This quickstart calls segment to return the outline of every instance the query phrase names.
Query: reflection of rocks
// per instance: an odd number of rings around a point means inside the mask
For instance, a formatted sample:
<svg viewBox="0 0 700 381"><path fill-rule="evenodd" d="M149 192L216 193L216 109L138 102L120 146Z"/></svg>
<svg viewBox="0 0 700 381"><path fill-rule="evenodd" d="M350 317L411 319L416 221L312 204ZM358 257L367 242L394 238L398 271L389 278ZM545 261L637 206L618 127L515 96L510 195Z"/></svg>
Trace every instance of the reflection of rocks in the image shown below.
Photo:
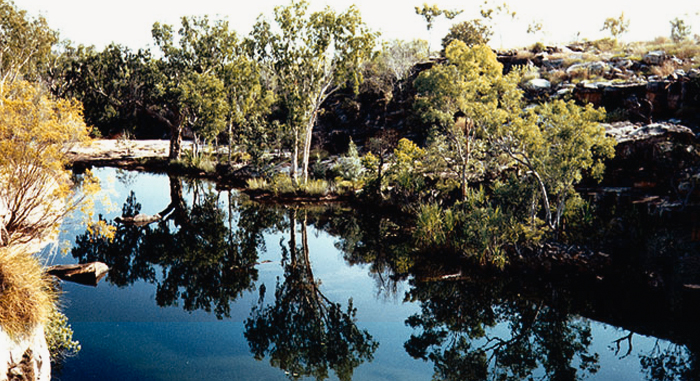
<svg viewBox="0 0 700 381"><path fill-rule="evenodd" d="M134 216L123 216L115 218L115 222L125 225L144 226L161 220L162 218L160 214L150 215L142 214L138 214Z"/></svg>

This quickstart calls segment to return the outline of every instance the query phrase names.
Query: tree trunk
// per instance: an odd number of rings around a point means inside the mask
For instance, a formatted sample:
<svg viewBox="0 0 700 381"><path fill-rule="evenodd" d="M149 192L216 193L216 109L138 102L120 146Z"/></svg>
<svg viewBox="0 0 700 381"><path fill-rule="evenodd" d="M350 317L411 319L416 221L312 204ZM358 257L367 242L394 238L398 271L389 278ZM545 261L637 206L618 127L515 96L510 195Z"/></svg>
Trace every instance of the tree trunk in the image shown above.
<svg viewBox="0 0 700 381"><path fill-rule="evenodd" d="M233 127L232 123L229 123L228 128L228 164L230 165L232 164L232 160L233 140Z"/></svg>
<svg viewBox="0 0 700 381"><path fill-rule="evenodd" d="M314 111L306 127L304 145L302 168L303 179L304 183L308 183L308 169L309 165L311 144L313 135L313 130L316 120L316 111Z"/></svg>
<svg viewBox="0 0 700 381"><path fill-rule="evenodd" d="M461 178L460 185L461 191L462 201L466 201L467 199L467 185L468 187L467 178L467 162L466 160L462 162L461 171Z"/></svg>
<svg viewBox="0 0 700 381"><path fill-rule="evenodd" d="M298 166L299 144L300 144L299 139L299 133L297 127L294 130L294 142L292 156L292 162L290 174L295 184L298 184L298 175L297 170Z"/></svg>
<svg viewBox="0 0 700 381"><path fill-rule="evenodd" d="M542 192L543 198L543 203L545 208L546 220L549 227L553 229L555 228L553 224L551 210L547 191L544 183L540 175L535 171L531 169L531 171L535 177L540 187L540 191Z"/></svg>

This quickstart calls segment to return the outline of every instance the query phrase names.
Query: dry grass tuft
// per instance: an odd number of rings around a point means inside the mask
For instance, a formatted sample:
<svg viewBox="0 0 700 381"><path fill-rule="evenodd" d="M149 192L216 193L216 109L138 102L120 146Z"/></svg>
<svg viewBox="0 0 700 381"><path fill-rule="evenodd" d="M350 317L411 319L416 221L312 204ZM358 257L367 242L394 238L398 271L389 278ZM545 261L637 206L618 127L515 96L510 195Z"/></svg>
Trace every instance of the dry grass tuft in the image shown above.
<svg viewBox="0 0 700 381"><path fill-rule="evenodd" d="M47 323L56 304L57 296L50 278L44 271L37 259L32 256L7 247L0 247L0 324L10 337L14 339L20 339L29 334L39 325Z"/></svg>

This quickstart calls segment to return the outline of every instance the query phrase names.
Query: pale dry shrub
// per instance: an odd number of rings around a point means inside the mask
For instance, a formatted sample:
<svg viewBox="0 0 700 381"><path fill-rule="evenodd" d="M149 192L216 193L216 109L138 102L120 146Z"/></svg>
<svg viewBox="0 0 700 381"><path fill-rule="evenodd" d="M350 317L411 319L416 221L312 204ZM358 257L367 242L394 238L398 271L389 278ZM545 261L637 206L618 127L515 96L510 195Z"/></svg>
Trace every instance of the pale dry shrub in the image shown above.
<svg viewBox="0 0 700 381"><path fill-rule="evenodd" d="M52 281L37 259L33 256L9 247L1 247L0 252L0 324L10 337L14 339L20 339L29 334L38 326L46 324L55 308L57 297Z"/></svg>
<svg viewBox="0 0 700 381"><path fill-rule="evenodd" d="M651 69L652 74L653 74L662 78L664 78L670 75L675 72L676 68L677 69L675 64L671 61L667 61L662 64L657 66L653 66Z"/></svg>

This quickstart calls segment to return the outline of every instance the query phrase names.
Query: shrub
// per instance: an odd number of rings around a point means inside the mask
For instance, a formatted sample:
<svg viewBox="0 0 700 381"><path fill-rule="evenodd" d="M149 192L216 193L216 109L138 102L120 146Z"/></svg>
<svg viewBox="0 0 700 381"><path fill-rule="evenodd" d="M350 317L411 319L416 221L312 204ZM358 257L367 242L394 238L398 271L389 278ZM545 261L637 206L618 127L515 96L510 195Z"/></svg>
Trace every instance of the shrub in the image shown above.
<svg viewBox="0 0 700 381"><path fill-rule="evenodd" d="M351 181L355 181L359 179L363 173L365 169L359 156L356 146L352 140L350 141L346 155L338 159L337 163L334 167L334 171L344 180Z"/></svg>
<svg viewBox="0 0 700 381"><path fill-rule="evenodd" d="M13 249L9 247L1 247L0 252L0 288L1 292L0 305L0 324L11 338L18 339L30 334L37 326L48 323L56 301L56 293L51 280L35 257Z"/></svg>
<svg viewBox="0 0 700 381"><path fill-rule="evenodd" d="M331 188L330 184L326 181L321 179L315 180L309 180L304 184L300 186L300 190L304 192L305 194L313 196L324 196L331 192Z"/></svg>
<svg viewBox="0 0 700 381"><path fill-rule="evenodd" d="M209 153L205 153L201 152L197 154L190 150L186 150L181 159L176 161L175 164L187 169L195 169L209 173L214 172L216 167L216 159Z"/></svg>
<svg viewBox="0 0 700 381"><path fill-rule="evenodd" d="M75 356L81 349L79 342L73 340L73 331L69 324L66 316L58 310L54 309L49 316L49 322L45 328L45 334L49 351L51 355L51 361L54 363L61 363L65 358Z"/></svg>
<svg viewBox="0 0 700 381"><path fill-rule="evenodd" d="M267 190L269 187L268 181L266 179L262 178L252 178L247 180L247 189L252 190Z"/></svg>
<svg viewBox="0 0 700 381"><path fill-rule="evenodd" d="M273 177L272 182L269 189L272 193L276 195L285 194L294 194L297 188L292 178L288 174L278 173Z"/></svg>

